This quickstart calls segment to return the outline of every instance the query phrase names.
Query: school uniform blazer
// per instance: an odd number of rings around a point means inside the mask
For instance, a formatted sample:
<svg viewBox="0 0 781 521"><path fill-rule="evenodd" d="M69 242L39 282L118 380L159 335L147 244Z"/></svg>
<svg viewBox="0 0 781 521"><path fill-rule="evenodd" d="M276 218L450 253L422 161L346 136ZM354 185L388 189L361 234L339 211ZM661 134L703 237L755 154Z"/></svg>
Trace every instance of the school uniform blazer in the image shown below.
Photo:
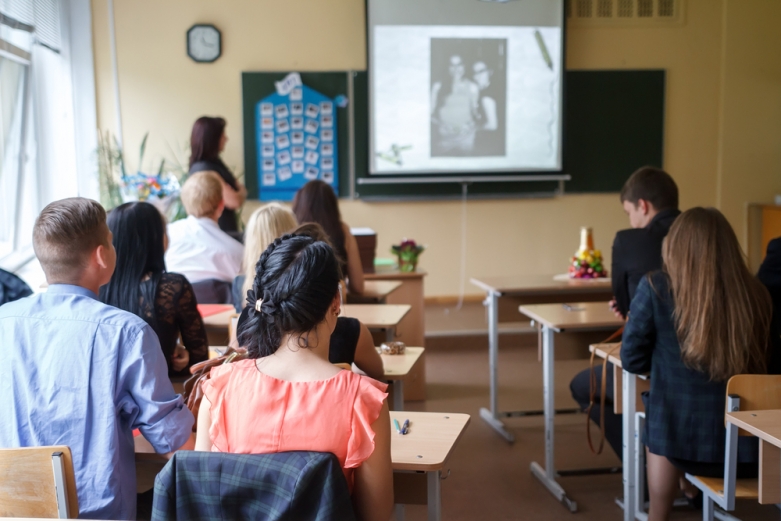
<svg viewBox="0 0 781 521"><path fill-rule="evenodd" d="M661 269L662 265L661 253L663 240L680 211L676 209L669 209L658 212L647 226L643 228L622 230L616 234L612 249L612 281L613 293L617 302L617 306L622 315L626 317L633 296L642 277L652 271Z"/></svg>
<svg viewBox="0 0 781 521"><path fill-rule="evenodd" d="M634 297L622 339L621 357L623 369L638 374L650 372L651 390L643 399L646 409L646 444L652 454L694 462L717 463L724 461L725 443L725 426L724 422L726 382L710 381L707 374L688 367L683 363L673 317L673 303L667 276L659 271L641 279ZM741 437L739 444L739 462L757 462L756 444L749 437Z"/></svg>

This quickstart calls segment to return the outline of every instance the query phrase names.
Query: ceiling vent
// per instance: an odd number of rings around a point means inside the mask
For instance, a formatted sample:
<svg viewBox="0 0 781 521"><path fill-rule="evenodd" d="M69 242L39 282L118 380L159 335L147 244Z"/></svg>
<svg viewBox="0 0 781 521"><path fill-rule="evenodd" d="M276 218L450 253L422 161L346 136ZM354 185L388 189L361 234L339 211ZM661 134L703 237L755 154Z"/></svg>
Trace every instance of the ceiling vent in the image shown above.
<svg viewBox="0 0 781 521"><path fill-rule="evenodd" d="M565 10L567 19L571 23L585 23L589 24L598 23L620 24L633 23L682 23L683 4L684 0L565 0Z"/></svg>

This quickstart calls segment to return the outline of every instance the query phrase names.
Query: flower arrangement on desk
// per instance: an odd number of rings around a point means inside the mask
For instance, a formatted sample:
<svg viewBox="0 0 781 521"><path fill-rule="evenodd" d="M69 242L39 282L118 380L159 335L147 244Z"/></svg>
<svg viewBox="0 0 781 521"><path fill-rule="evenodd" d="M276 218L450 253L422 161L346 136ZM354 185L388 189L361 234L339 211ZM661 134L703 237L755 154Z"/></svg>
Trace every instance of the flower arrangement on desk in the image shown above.
<svg viewBox="0 0 781 521"><path fill-rule="evenodd" d="M579 249L572 258L569 270L569 278L586 279L604 278L607 277L607 270L604 269L602 255L600 250L594 248L593 232L591 228L581 227L581 244Z"/></svg>
<svg viewBox="0 0 781 521"><path fill-rule="evenodd" d="M391 250L398 258L399 269L403 272L414 272L416 269L419 255L425 250L425 247L419 245L413 240L405 238L400 245L392 245Z"/></svg>

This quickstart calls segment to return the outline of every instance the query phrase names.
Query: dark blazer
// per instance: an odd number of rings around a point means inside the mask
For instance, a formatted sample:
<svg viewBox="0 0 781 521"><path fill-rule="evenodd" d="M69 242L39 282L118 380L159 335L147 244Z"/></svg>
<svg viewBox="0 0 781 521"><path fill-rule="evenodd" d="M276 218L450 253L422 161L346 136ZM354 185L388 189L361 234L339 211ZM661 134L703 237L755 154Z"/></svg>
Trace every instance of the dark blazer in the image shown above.
<svg viewBox="0 0 781 521"><path fill-rule="evenodd" d="M7 271L0 269L0 305L17 300L32 295L32 291L28 285L19 277Z"/></svg>
<svg viewBox="0 0 781 521"><path fill-rule="evenodd" d="M638 374L650 372L651 390L643 399L646 407L646 444L652 453L670 458L706 463L719 463L724 461L725 443L725 431L724 422L726 382L711 381L706 373L688 367L683 363L673 317L673 302L667 276L658 270L641 280L632 303L628 321L623 332L621 354L622 365L625 370ZM741 437L739 441L739 462L757 462L756 442L748 437ZM771 372L778 372L771 362Z"/></svg>
<svg viewBox="0 0 781 521"><path fill-rule="evenodd" d="M781 342L781 300L781 236L770 241L767 248L766 256L757 274L757 278L763 283L770 293L773 302L774 320L774 332L776 342Z"/></svg>
<svg viewBox="0 0 781 521"><path fill-rule="evenodd" d="M232 173L222 161L218 158L214 160L204 160L193 163L189 170L189 174L193 174L202 171L215 171L233 190L238 190L238 185L235 177ZM225 208L218 221L221 230L228 232L238 232L237 218L235 210Z"/></svg>
<svg viewBox="0 0 781 521"><path fill-rule="evenodd" d="M661 210L645 228L623 230L618 232L615 237L612 249L612 287L619 311L626 317L631 302L641 278L646 274L662 268L662 243L676 217L680 215L680 211L676 209Z"/></svg>
<svg viewBox="0 0 781 521"><path fill-rule="evenodd" d="M189 451L178 451L155 479L152 520L231 519L248 519L288 521L354 521L355 517L346 480L338 461L333 454L312 452L288 452L252 455Z"/></svg>

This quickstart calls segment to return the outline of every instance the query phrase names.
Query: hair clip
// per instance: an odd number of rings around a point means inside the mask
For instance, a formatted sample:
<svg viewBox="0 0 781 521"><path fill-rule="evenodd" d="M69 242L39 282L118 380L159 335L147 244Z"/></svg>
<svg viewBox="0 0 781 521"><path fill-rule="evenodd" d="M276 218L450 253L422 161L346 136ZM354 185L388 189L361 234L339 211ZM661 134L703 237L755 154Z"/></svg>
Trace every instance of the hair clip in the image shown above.
<svg viewBox="0 0 781 521"><path fill-rule="evenodd" d="M261 310L262 302L263 304L263 299L257 299L255 305L255 310L258 312L262 312Z"/></svg>

